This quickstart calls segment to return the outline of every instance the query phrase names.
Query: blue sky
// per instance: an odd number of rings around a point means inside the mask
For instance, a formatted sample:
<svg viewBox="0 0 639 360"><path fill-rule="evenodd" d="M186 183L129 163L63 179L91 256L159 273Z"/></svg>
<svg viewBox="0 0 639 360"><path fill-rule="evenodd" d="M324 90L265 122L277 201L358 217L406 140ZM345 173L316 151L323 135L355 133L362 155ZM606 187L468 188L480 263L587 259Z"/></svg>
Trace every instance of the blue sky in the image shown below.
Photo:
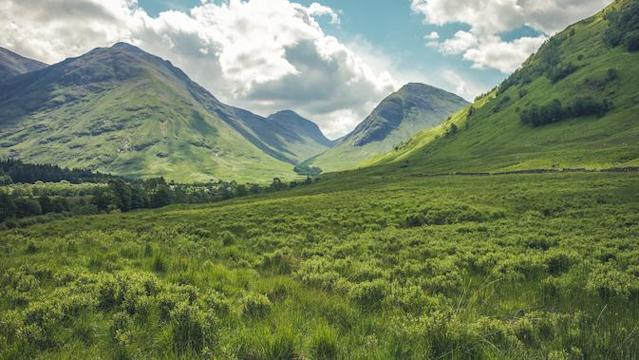
<svg viewBox="0 0 639 360"><path fill-rule="evenodd" d="M7 11L0 12L0 45L25 55L51 64L123 40L170 61L224 102L266 116L279 110L290 109L317 123L328 137L337 138L350 131L369 114L382 99L408 82L423 82L458 94L469 100L496 85L513 71L549 37L572 23L596 13L613 0L314 0L103 0L65 0L30 2L22 0L2 0Z"/></svg>

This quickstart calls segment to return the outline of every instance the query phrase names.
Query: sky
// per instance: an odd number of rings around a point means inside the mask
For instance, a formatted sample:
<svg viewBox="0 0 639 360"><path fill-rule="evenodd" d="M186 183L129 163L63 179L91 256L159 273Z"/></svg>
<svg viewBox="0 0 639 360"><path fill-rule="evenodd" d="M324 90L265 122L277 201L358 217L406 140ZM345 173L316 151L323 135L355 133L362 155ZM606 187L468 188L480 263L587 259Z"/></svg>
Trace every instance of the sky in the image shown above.
<svg viewBox="0 0 639 360"><path fill-rule="evenodd" d="M0 5L0 46L51 64L120 41L126 41L169 60L224 102L250 110L264 116L283 109L291 109L316 122L328 137L337 138L351 130L368 115L382 99L408 82L423 82L455 93L469 100L495 86L511 73L549 37L573 23L596 13L613 0L223 0L1 0Z"/></svg>

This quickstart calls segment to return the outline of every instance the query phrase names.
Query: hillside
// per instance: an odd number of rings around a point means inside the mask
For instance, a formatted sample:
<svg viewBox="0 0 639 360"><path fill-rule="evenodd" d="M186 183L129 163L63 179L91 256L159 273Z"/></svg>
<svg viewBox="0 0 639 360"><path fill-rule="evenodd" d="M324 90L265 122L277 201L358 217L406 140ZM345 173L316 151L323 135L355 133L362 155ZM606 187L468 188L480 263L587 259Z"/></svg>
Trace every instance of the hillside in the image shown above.
<svg viewBox="0 0 639 360"><path fill-rule="evenodd" d="M7 49L0 47L0 82L4 81L14 76L22 74L41 69L48 65L39 61L27 58L13 52Z"/></svg>
<svg viewBox="0 0 639 360"><path fill-rule="evenodd" d="M77 58L72 58L40 70L15 77L0 85L0 156L18 157L26 161L92 169L121 175L140 176L161 176L180 181L198 181L216 178L243 181L268 181L274 177L293 177L293 165L309 153L302 151L301 136L282 126L270 128L268 120L244 110L225 105L170 63L128 44L120 43L110 48L99 48ZM289 146L301 153L297 155Z"/></svg>
<svg viewBox="0 0 639 360"><path fill-rule="evenodd" d="M631 36L614 41L618 34L633 34L631 30L639 28L639 6L637 1L617 1L602 12L569 27L549 40L511 76L497 88L478 99L472 106L457 113L447 122L436 128L420 133L399 149L377 159L374 164L396 164L408 171L427 173L459 171L497 171L539 168L597 168L639 166L639 97L636 92L639 81L639 57Z"/></svg>
<svg viewBox="0 0 639 360"><path fill-rule="evenodd" d="M335 171L356 168L372 157L387 153L418 132L437 125L453 113L468 104L464 99L451 93L423 84L409 83L383 100L364 121L359 124L353 131L339 141L333 148L305 162L309 165L319 167L325 171Z"/></svg>
<svg viewBox="0 0 639 360"><path fill-rule="evenodd" d="M272 114L266 118L269 120L269 127L285 129L289 132L291 140L288 141L289 147L298 160L305 160L321 153L334 145L333 141L329 140L315 123L302 117L293 111L289 110L285 110Z"/></svg>

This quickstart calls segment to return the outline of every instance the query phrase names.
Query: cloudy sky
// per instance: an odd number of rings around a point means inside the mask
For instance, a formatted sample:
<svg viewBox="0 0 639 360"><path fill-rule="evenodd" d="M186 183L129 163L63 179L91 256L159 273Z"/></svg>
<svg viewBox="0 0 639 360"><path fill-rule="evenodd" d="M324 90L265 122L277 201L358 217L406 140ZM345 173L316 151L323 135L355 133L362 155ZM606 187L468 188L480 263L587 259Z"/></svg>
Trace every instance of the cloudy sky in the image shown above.
<svg viewBox="0 0 639 360"><path fill-rule="evenodd" d="M265 115L283 109L291 109L317 122L328 136L334 138L345 134L367 115L381 99L408 81L424 82L456 93L470 100L498 83L515 69L551 35L606 6L610 0L247 0L3 0L0 4L0 45L27 56L51 63L120 41L130 42L150 52L170 60L223 101Z"/></svg>

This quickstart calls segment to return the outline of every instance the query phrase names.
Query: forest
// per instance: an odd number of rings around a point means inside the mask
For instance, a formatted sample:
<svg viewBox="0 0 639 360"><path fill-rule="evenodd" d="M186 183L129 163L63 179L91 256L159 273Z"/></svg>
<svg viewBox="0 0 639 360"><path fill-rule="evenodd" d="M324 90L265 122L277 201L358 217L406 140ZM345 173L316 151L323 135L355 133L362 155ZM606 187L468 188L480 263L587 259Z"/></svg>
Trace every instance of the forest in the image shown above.
<svg viewBox="0 0 639 360"><path fill-rule="evenodd" d="M312 183L318 180L308 177L304 180L285 182L276 177L270 184L239 184L234 181L211 181L207 183L198 183L184 184L173 182L168 182L163 178L136 179L102 174L86 170L75 169L71 170L49 165L30 164L15 160L0 161L0 168L4 173L5 185L0 185L0 228L13 228L57 219L68 216L107 213L116 211L123 212L140 209L161 207L171 204L187 204L210 203L267 192L280 191Z"/></svg>

